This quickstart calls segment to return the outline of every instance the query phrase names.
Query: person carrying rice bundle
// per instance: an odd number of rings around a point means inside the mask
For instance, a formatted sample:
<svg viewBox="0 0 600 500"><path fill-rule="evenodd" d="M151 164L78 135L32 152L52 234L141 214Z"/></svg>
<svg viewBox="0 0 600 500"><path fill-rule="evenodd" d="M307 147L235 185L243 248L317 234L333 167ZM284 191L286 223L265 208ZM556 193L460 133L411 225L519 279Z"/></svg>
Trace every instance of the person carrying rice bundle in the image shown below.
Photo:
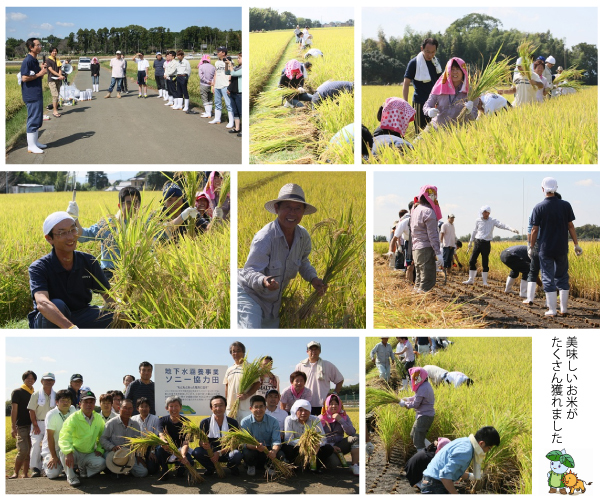
<svg viewBox="0 0 600 500"><path fill-rule="evenodd" d="M280 87L297 89L298 94L294 96L283 100L283 106L288 108L305 107L304 102L311 102L313 96L307 92L303 87L305 79L307 75L307 71L305 66L295 59L292 59L286 63L285 67L281 74L280 80L278 86Z"/></svg>
<svg viewBox="0 0 600 500"><path fill-rule="evenodd" d="M521 105L536 102L537 89L543 89L544 85L537 73L530 71L529 70L530 78L527 77L522 65L523 60L520 56L515 64L517 68L513 76L513 86L509 89L502 89L498 90L498 94L502 95L509 94L515 94L515 98L512 106L517 107Z"/></svg>
<svg viewBox="0 0 600 500"><path fill-rule="evenodd" d="M409 369L411 387L415 395L410 397L404 398L399 402L400 406L406 408L415 410L415 420L410 435L417 450L418 451L425 449L425 440L427 433L432 425L434 420L435 412L434 406L435 400L433 389L428 379L428 373L423 367L414 367Z"/></svg>

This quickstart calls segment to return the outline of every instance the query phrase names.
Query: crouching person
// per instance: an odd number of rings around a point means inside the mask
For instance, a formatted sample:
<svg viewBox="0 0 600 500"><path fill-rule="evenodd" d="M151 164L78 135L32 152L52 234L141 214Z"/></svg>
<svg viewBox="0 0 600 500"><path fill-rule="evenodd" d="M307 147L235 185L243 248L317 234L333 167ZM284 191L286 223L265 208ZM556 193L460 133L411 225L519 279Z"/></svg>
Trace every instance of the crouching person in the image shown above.
<svg viewBox="0 0 600 500"><path fill-rule="evenodd" d="M127 445L127 438L132 437L139 437L141 430L139 425L136 421L132 420L133 408L133 402L129 399L123 399L120 404L119 415L111 419L105 424L104 431L100 439L100 442L105 451L106 464L109 470L117 474L130 474L135 477L144 477L148 475L148 470L143 462L134 454L129 452Z"/></svg>
<svg viewBox="0 0 600 500"><path fill-rule="evenodd" d="M60 449L59 440L60 432L64 423L70 415L76 412L75 408L72 404L71 393L67 390L61 390L56 393L56 407L48 412L45 419L45 429L46 429L42 443L42 468L45 474L48 479L56 479L63 471L63 467L59 455Z"/></svg>
<svg viewBox="0 0 600 500"><path fill-rule="evenodd" d="M104 450L101 445L100 440L104 430L104 422L100 415L94 411L96 400L94 393L86 390L81 396L80 402L81 410L77 411L65 421L60 431L59 442L60 450L59 454L62 465L66 473L68 483L72 486L78 486L81 478L90 477L101 472L105 467ZM74 470L77 465L80 473L78 478Z"/></svg>
<svg viewBox="0 0 600 500"><path fill-rule="evenodd" d="M206 470L205 476L212 476L216 471L215 463L220 462L226 462L226 466L234 476L239 476L239 471L238 466L242 460L242 452L238 450L225 451L220 448L222 448L220 440L222 432L226 432L233 428L239 428L238 422L235 419L225 416L227 401L224 396L218 395L211 398L210 405L213 415L202 420L200 424L200 428L208 437L208 442L200 442L200 446L194 449L192 455ZM212 456L208 455L212 449Z"/></svg>

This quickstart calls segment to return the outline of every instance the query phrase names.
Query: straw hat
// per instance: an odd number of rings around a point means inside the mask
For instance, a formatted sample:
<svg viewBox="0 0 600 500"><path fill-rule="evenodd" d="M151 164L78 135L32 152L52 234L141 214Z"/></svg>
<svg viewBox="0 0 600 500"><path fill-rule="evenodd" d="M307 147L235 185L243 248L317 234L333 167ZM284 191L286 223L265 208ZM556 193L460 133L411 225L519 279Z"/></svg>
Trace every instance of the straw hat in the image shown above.
<svg viewBox="0 0 600 500"><path fill-rule="evenodd" d="M123 447L117 450L109 452L106 457L106 465L110 471L116 474L125 474L130 472L135 463L135 454L130 452L129 448Z"/></svg>
<svg viewBox="0 0 600 500"><path fill-rule="evenodd" d="M304 215L309 215L317 212L317 208L309 204L305 200L305 195L303 190L299 185L290 183L283 186L280 191L278 198L267 202L264 206L266 210L276 215L275 203L286 201L293 201L303 203L305 206L305 210Z"/></svg>

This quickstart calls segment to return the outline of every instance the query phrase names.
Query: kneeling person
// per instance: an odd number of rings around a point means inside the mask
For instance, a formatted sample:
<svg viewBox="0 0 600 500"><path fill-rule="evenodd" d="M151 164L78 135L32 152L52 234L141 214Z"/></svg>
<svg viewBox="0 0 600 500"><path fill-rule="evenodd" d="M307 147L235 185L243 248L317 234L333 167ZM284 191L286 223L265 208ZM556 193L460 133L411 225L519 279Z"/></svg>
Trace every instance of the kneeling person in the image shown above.
<svg viewBox="0 0 600 500"><path fill-rule="evenodd" d="M70 415L76 412L75 408L72 404L71 393L67 390L59 390L56 394L55 398L57 406L48 412L45 419L45 429L46 429L42 443L42 467L45 474L48 479L55 479L63 472L63 468L59 454L60 450L59 441L59 435L64 423Z"/></svg>
<svg viewBox="0 0 600 500"><path fill-rule="evenodd" d="M107 304L112 302L106 291L110 289L110 285L95 258L91 255L76 251L79 232L74 219L65 212L55 212L47 217L43 225L43 229L46 241L53 246L51 253L34 262L29 268L31 294L34 302L34 310L28 314L29 328L60 328L64 329L83 328L108 328L112 321L112 313L103 312L99 307L91 305L93 291L100 293Z"/></svg>

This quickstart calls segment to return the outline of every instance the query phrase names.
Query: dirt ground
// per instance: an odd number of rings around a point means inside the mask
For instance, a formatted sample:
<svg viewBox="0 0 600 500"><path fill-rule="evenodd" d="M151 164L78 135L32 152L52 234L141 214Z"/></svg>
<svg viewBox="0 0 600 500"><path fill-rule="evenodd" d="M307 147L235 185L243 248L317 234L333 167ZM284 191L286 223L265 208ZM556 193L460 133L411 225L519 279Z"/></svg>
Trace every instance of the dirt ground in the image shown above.
<svg viewBox="0 0 600 500"><path fill-rule="evenodd" d="M548 318L544 315L546 310L544 294L539 287L534 304L530 306L522 303L523 299L519 297L517 285L513 289L516 293L504 294L505 282L488 277L489 286L484 288L479 277L475 285L463 285L462 283L467 277L464 272L454 271L444 284L444 274L438 273L437 282L432 292L435 298L448 302L454 302L461 305L462 312L467 315L476 317L485 323L485 328L520 328L600 328L600 302L585 299L569 297L568 315ZM375 282L382 281L379 277L383 275L387 277L393 272L391 268L382 264L383 259L376 255L374 268ZM396 272L393 286L400 293L409 293L412 288L406 280L403 273Z"/></svg>
<svg viewBox="0 0 600 500"><path fill-rule="evenodd" d="M322 474L317 475L307 472L298 472L291 479L267 482L258 471L256 476L249 478L242 466L240 477L234 477L229 474L221 480L215 475L196 485L188 485L184 478L175 478L172 473L168 482L158 481L158 476L142 478L126 477L113 478L102 473L91 478L82 479L80 487L70 487L64 476L52 481L46 478L37 478L6 480L6 494L131 494L279 494L351 494L359 492L359 477L353 476L349 469L336 468L323 470Z"/></svg>

